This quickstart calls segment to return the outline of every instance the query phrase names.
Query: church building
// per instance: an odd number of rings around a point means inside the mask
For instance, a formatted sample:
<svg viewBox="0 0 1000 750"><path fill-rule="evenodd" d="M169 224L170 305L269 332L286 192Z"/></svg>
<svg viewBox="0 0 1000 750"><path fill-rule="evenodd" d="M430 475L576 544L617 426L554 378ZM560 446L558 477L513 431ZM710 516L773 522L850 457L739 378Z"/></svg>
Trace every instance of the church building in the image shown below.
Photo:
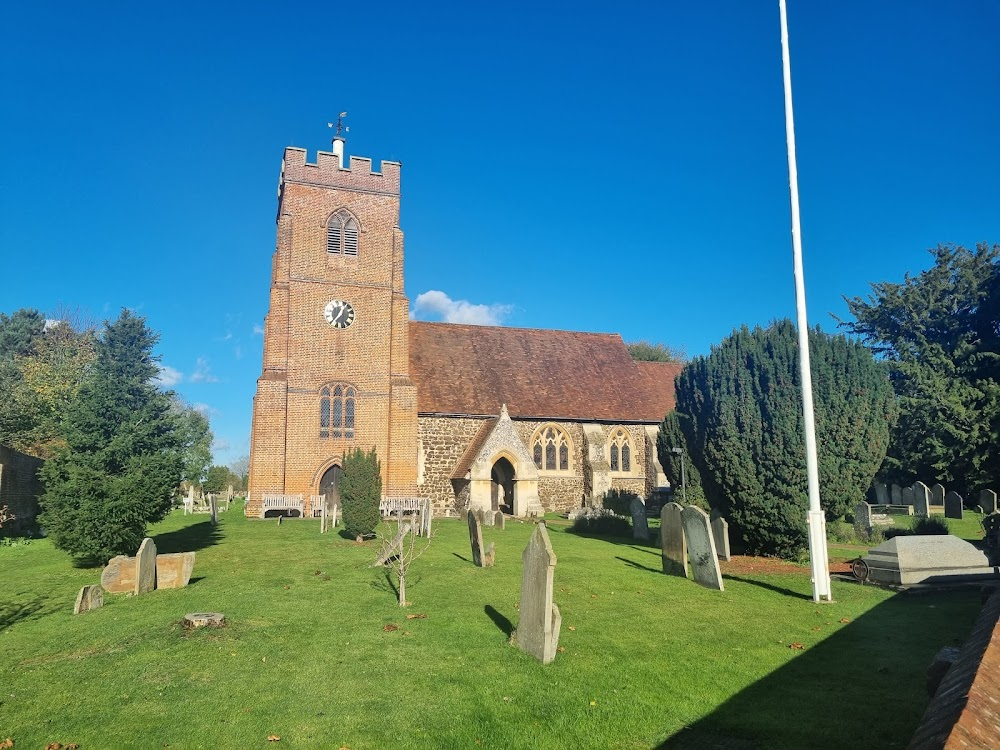
<svg viewBox="0 0 1000 750"><path fill-rule="evenodd" d="M386 498L429 498L439 514L481 508L522 516L579 507L584 497L599 497L612 487L631 490L644 497L666 482L654 448L658 425L674 405L674 378L681 366L673 363L633 362L620 335L411 321L403 278L403 233L399 224L401 164L383 161L379 172L373 172L370 159L353 157L344 165L343 138L336 137L331 152L319 152L315 163L308 163L305 149L285 148L278 190L277 241L273 259L269 311L265 319L263 365L253 404L248 515L262 517L277 497L301 497L301 512L312 516L322 496L337 499L343 453L356 447L378 452Z"/></svg>

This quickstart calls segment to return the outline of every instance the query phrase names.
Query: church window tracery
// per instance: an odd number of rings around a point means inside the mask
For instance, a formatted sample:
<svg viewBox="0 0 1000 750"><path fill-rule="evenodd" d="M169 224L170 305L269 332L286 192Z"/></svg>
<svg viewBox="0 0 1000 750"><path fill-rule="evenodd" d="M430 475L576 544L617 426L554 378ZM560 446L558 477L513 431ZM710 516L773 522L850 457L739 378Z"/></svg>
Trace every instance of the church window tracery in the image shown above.
<svg viewBox="0 0 1000 750"><path fill-rule="evenodd" d="M542 427L534 435L531 442L533 459L537 469L549 471L569 471L569 440L567 434L556 425L549 424Z"/></svg>
<svg viewBox="0 0 1000 750"><path fill-rule="evenodd" d="M331 255L342 255L350 257L358 257L358 226L357 222L346 209L339 209L329 219L327 225L327 252Z"/></svg>
<svg viewBox="0 0 1000 750"><path fill-rule="evenodd" d="M324 386L320 392L320 438L340 438L353 439L355 429L356 389L351 385L337 384L333 386Z"/></svg>
<svg viewBox="0 0 1000 750"><path fill-rule="evenodd" d="M630 437L628 431L620 427L613 430L609 440L610 446L610 471L618 473L630 473L632 469L631 466L631 455L632 451Z"/></svg>

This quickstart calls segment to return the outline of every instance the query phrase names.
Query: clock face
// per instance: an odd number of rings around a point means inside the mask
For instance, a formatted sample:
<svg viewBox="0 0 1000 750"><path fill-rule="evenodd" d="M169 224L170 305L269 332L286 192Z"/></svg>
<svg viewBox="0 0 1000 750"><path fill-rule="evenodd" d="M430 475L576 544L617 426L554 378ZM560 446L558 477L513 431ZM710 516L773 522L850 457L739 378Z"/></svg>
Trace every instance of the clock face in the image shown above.
<svg viewBox="0 0 1000 750"><path fill-rule="evenodd" d="M342 329L346 328L352 324L355 317L355 313L353 308L349 303L339 300L331 300L326 306L324 310L324 316L329 324L335 328Z"/></svg>

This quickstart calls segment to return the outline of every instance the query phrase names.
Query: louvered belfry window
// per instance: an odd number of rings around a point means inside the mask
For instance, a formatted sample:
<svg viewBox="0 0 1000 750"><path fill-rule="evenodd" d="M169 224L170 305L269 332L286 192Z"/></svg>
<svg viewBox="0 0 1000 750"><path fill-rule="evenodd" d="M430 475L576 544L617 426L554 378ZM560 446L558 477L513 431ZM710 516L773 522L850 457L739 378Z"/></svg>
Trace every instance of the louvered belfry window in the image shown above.
<svg viewBox="0 0 1000 750"><path fill-rule="evenodd" d="M342 209L333 214L330 218L327 227L327 253L333 255L341 255L353 257L358 257L358 226L356 221L346 210Z"/></svg>

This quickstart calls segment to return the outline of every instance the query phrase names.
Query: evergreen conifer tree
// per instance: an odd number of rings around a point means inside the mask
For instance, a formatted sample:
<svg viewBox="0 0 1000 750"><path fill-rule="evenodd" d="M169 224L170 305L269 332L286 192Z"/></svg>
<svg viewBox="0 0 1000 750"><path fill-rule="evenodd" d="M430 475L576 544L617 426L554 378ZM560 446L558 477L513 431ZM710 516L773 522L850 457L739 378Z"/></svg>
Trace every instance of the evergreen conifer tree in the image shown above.
<svg viewBox="0 0 1000 750"><path fill-rule="evenodd" d="M146 533L147 524L161 519L170 511L172 494L180 480L182 462L175 421L170 412L170 395L158 390L153 381L159 370L152 350L158 338L141 319L124 309L117 320L109 324L95 345L95 359L66 418L66 442L44 466L41 474L47 490L41 500L42 512L39 521L57 546L79 559L102 564L116 554L134 555Z"/></svg>
<svg viewBox="0 0 1000 750"><path fill-rule="evenodd" d="M382 491L382 484L379 460L374 447L366 454L358 447L345 454L342 464L343 473L340 484L340 491L345 531L352 537L369 535L374 532L380 520L379 507Z"/></svg>

